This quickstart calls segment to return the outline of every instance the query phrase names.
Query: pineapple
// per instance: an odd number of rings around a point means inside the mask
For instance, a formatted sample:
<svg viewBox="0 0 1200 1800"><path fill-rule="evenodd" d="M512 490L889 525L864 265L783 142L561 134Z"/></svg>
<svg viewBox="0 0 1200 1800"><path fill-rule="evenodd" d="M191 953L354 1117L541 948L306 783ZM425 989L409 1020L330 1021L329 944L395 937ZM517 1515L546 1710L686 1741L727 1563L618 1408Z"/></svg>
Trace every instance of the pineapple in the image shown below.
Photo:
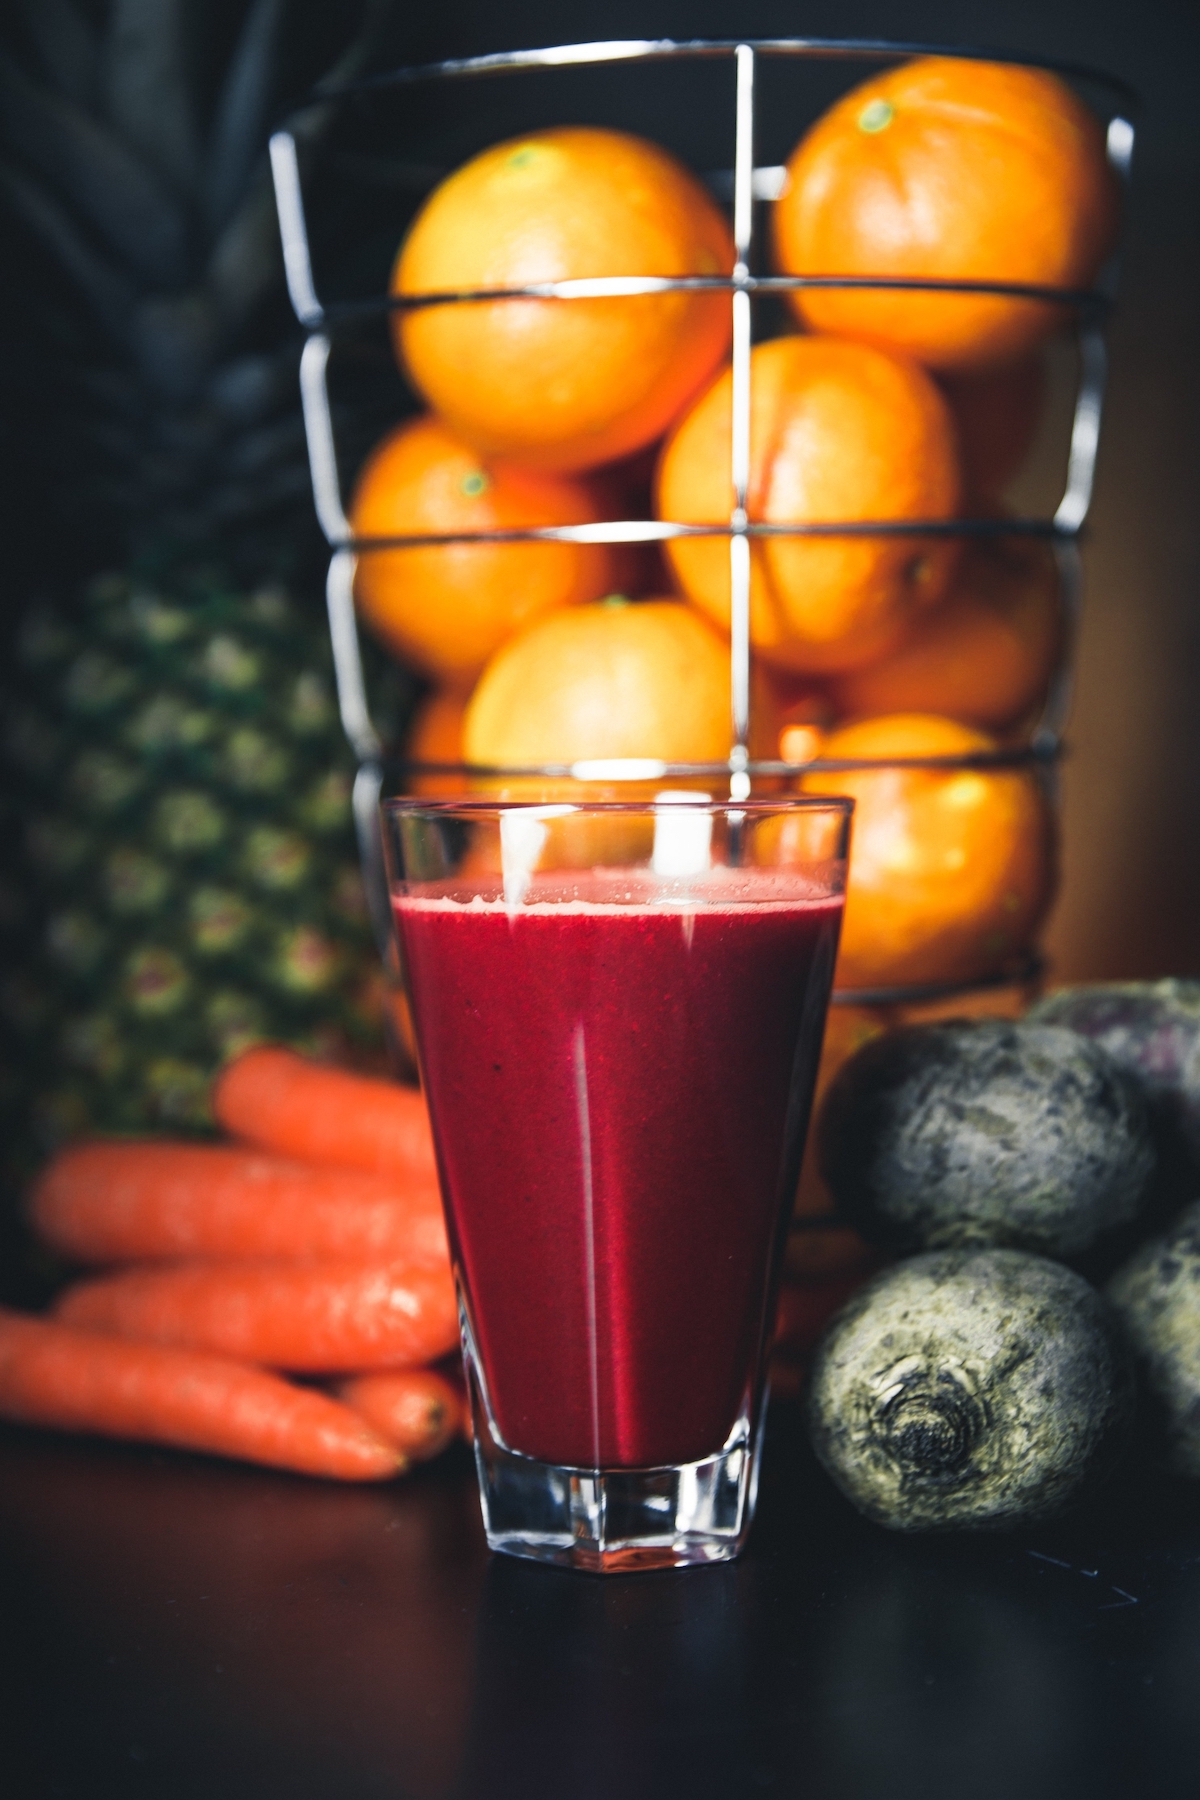
<svg viewBox="0 0 1200 1800"><path fill-rule="evenodd" d="M85 1129L207 1130L210 1078L225 1056L262 1037L334 1054L381 1043L378 976L355 854L350 808L352 766L339 729L316 566L298 579L313 528L296 382L297 334L281 302L282 272L264 149L286 3L252 0L206 119L187 57L209 22L204 0L23 0L24 37L0 54L0 198L59 264L67 300L72 421L56 434L84 447L63 526L90 492L108 533L126 544L125 566L24 612L6 674L0 819L14 864L0 889L0 929L8 945L0 1017L9 1049L1 1096L19 1163ZM359 67L387 9L373 3L333 74ZM329 121L329 105L311 104L289 121L307 155ZM384 390L347 422L366 441L395 399Z"/></svg>
<svg viewBox="0 0 1200 1800"><path fill-rule="evenodd" d="M22 685L6 706L6 754L25 776L12 830L25 875L2 908L23 931L23 950L0 991L0 1009L18 1042L39 1136L49 1144L87 1128L205 1127L211 1071L227 1056L265 1035L329 1053L369 1043L377 1031L371 943L349 809L352 766L339 737L325 642L280 588L264 586L246 595L200 572L166 590L112 576L92 584L85 623L69 624L47 608L27 612L16 643Z"/></svg>

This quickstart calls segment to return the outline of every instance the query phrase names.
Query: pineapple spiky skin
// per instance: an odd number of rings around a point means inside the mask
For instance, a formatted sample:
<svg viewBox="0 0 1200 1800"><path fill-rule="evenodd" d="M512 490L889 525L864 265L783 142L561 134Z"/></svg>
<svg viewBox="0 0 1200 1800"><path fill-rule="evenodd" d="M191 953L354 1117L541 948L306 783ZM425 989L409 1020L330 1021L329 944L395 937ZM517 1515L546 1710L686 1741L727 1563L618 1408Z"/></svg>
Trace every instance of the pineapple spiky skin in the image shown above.
<svg viewBox="0 0 1200 1800"><path fill-rule="evenodd" d="M278 586L240 592L214 574L194 573L158 585L114 575L91 584L83 617L71 620L47 607L30 609L19 632L12 689L4 702L5 826L14 872L0 895L0 922L10 946L0 1012L10 1048L7 1102L29 1157L85 1130L207 1130L211 1077L230 1053L267 1036L321 1054L368 1056L382 1047L378 969L359 872L350 807L353 766L338 724L326 630Z"/></svg>

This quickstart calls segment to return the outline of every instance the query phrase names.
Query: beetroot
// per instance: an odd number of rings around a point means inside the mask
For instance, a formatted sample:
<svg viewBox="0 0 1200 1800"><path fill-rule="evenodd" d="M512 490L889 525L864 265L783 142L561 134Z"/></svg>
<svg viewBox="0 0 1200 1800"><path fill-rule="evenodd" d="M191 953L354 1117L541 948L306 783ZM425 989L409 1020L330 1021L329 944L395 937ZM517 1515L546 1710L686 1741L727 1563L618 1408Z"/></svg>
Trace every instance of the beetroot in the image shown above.
<svg viewBox="0 0 1200 1800"><path fill-rule="evenodd" d="M1056 991L1037 1003L1027 1018L1067 1028L1100 1044L1141 1086L1151 1106L1168 1153L1185 1161L1192 1172L1200 1172L1200 979L1166 978L1158 981L1087 985Z"/></svg>
<svg viewBox="0 0 1200 1800"><path fill-rule="evenodd" d="M869 1240L892 1250L997 1245L1074 1259L1140 1218L1156 1171L1155 1143L1140 1088L1100 1047L1064 1028L991 1019L907 1027L871 1040L844 1065L829 1090L818 1125L821 1168L840 1216Z"/></svg>
<svg viewBox="0 0 1200 1800"><path fill-rule="evenodd" d="M1167 1232L1144 1245L1110 1280L1107 1291L1138 1359L1165 1438L1171 1464L1179 1473L1200 1478L1200 1205L1188 1207Z"/></svg>
<svg viewBox="0 0 1200 1800"><path fill-rule="evenodd" d="M899 1531L1008 1528L1043 1520L1072 1502L1120 1449L1132 1417L1133 1389L1130 1357L1105 1299L1077 1273L1049 1260L1010 1250L934 1252L897 1264L860 1289L833 1321L818 1347L811 1376L808 1421L816 1455L845 1496L871 1520Z"/></svg>

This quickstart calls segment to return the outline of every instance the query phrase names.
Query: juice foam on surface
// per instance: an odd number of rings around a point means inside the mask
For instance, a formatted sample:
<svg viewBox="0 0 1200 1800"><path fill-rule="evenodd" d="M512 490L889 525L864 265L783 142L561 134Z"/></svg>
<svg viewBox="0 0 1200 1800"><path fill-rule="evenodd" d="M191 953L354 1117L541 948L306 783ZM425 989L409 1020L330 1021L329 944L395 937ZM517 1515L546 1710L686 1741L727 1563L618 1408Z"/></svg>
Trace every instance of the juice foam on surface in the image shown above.
<svg viewBox="0 0 1200 1800"><path fill-rule="evenodd" d="M507 899L501 878L420 883L394 901L398 910L459 909L531 912L570 910L594 912L669 907L693 910L701 907L741 910L830 904L834 886L792 870L768 868L708 870L698 875L664 877L642 869L616 869L573 872L534 873L523 887L520 900Z"/></svg>

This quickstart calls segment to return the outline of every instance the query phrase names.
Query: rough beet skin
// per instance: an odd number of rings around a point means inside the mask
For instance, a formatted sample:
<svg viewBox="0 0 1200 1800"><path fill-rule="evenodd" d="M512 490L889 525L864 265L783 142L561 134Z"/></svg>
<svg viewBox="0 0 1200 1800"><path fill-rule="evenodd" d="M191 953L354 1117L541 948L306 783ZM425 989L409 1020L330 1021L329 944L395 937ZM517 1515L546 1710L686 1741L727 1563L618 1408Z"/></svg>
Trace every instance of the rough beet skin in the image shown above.
<svg viewBox="0 0 1200 1800"><path fill-rule="evenodd" d="M1167 1232L1144 1245L1111 1279L1106 1290L1143 1371L1145 1384L1158 1413L1158 1423L1164 1431L1170 1463L1179 1473L1200 1478L1200 1201L1187 1209Z"/></svg>
<svg viewBox="0 0 1200 1800"><path fill-rule="evenodd" d="M895 1250L995 1244L1070 1259L1139 1215L1149 1196L1156 1169L1155 1139L1145 1102L1136 1084L1099 1046L1064 1028L989 1019L904 1028L870 1041L845 1064L829 1090L819 1122L820 1165L840 1215L870 1240Z"/></svg>
<svg viewBox="0 0 1200 1800"><path fill-rule="evenodd" d="M830 1326L815 1354L808 1405L809 1428L816 1454L840 1490L869 1519L898 1531L1010 1528L1039 1521L1065 1508L1111 1462L1132 1417L1133 1389L1130 1357L1105 1299L1078 1274L1049 1260L1011 1250L937 1252L915 1257L884 1271L850 1300Z"/></svg>
<svg viewBox="0 0 1200 1800"><path fill-rule="evenodd" d="M1189 1164L1193 1173L1200 1172L1200 980L1168 978L1157 981L1091 985L1062 989L1043 998L1027 1016L1032 1020L1068 1028L1100 1044L1142 1086L1170 1149Z"/></svg>

